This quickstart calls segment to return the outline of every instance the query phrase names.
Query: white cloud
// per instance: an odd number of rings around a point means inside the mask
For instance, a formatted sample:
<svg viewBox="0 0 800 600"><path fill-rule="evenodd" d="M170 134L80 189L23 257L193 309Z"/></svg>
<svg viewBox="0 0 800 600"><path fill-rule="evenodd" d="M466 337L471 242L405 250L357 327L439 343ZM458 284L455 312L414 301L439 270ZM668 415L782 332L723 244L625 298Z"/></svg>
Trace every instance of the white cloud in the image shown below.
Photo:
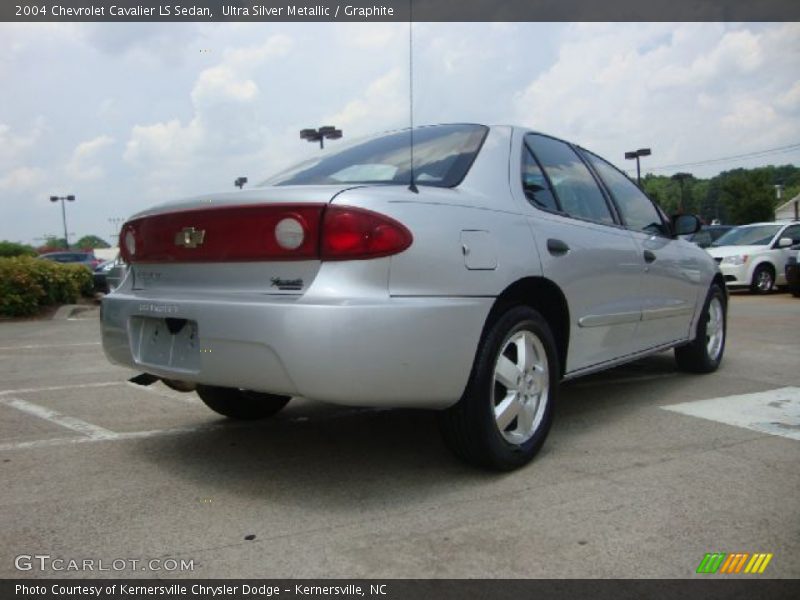
<svg viewBox="0 0 800 600"><path fill-rule="evenodd" d="M232 68L225 64L202 71L191 93L192 102L196 106L214 104L227 101L240 102L248 102L254 100L258 94L258 87L255 82L249 79L241 80Z"/></svg>
<svg viewBox="0 0 800 600"><path fill-rule="evenodd" d="M218 163L224 158L231 158L244 153L257 151L266 139L256 117L261 90L253 78L258 69L273 60L286 55L293 46L293 39L283 34L275 34L259 44L230 48L224 51L218 64L204 69L197 75L189 95L192 108L192 116L186 121L176 118L149 124L133 125L122 157L127 163L141 170L153 189L162 195L179 189L173 183L178 180L180 174L198 166L205 160L214 160Z"/></svg>
<svg viewBox="0 0 800 600"><path fill-rule="evenodd" d="M25 192L38 187L45 181L46 177L43 169L36 167L18 167L0 177L0 190L11 192Z"/></svg>
<svg viewBox="0 0 800 600"><path fill-rule="evenodd" d="M741 29L721 24L628 24L586 24L569 27L557 59L551 67L533 79L515 98L517 116L522 122L588 146L624 167L623 151L640 146L652 146L654 155L643 166L698 160L730 154L733 147L740 153L796 141L800 134L800 123L787 112L797 108L793 100L800 76L800 30L795 23L768 28Z"/></svg>
<svg viewBox="0 0 800 600"><path fill-rule="evenodd" d="M103 178L104 172L99 162L103 157L98 155L104 149L114 144L114 139L107 135L102 135L93 139L80 143L73 152L70 161L66 164L65 169L66 173L75 180L85 181Z"/></svg>
<svg viewBox="0 0 800 600"><path fill-rule="evenodd" d="M407 124L408 114L408 75L399 68L394 68L368 84L362 93L356 98L346 103L342 109L323 120L327 123L332 123L341 128L347 130L350 137L355 137L376 131L376 124L381 124L381 128L386 129Z"/></svg>
<svg viewBox="0 0 800 600"><path fill-rule="evenodd" d="M38 143L42 138L45 128L45 122L43 117L39 116L34 121L34 123L30 129L23 133L13 131L9 125L0 122L0 169L5 168L16 163L27 155Z"/></svg>

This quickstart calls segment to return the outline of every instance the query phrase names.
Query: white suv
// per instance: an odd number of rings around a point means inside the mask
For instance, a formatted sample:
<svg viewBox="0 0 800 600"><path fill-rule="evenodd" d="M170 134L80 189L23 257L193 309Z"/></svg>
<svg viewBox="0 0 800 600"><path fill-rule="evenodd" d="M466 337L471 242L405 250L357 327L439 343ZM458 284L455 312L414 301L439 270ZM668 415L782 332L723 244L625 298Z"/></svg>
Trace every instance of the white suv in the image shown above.
<svg viewBox="0 0 800 600"><path fill-rule="evenodd" d="M789 248L794 244L800 243L800 222L787 222L757 223L738 227L728 232L713 243L708 251L718 264L729 288L748 287L752 293L769 293L775 285L786 286L785 265L791 253Z"/></svg>

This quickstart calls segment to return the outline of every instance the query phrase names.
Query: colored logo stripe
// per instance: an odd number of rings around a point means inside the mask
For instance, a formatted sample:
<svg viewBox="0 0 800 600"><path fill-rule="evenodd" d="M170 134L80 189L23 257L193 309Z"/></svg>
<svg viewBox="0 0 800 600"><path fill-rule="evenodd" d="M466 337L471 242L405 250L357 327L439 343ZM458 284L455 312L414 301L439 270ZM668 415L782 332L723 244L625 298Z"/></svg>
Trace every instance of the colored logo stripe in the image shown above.
<svg viewBox="0 0 800 600"><path fill-rule="evenodd" d="M695 572L706 574L716 573L726 556L726 553L707 553Z"/></svg>
<svg viewBox="0 0 800 600"><path fill-rule="evenodd" d="M759 554L754 554L744 571L746 573L763 573L773 556L773 553L761 553Z"/></svg>
<svg viewBox="0 0 800 600"><path fill-rule="evenodd" d="M773 557L773 553L757 553L753 554L745 553L726 553L719 552L715 553L706 553L703 559L697 569L695 573L704 574L737 574L741 573L752 574L760 574L764 572L767 566Z"/></svg>
<svg viewBox="0 0 800 600"><path fill-rule="evenodd" d="M749 557L749 553L733 553L728 555L727 559L723 564L720 570L720 573L726 573L730 574L737 573L744 567L746 561Z"/></svg>

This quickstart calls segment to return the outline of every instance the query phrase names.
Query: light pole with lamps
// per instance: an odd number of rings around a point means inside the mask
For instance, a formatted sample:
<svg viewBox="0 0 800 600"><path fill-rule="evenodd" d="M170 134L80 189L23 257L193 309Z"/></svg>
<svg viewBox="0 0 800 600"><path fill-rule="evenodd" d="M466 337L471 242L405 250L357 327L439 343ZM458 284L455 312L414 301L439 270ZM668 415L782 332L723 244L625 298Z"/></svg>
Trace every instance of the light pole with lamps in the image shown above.
<svg viewBox="0 0 800 600"><path fill-rule="evenodd" d="M66 196L50 196L50 201L53 202L61 201L62 209L62 216L64 231L64 236L66 247L66 249L69 249L69 244L64 200L72 202L76 200L74 195L68 195Z"/></svg>
<svg viewBox="0 0 800 600"><path fill-rule="evenodd" d="M642 148L637 150L625 152L625 159L636 159L637 177L637 183L641 188L640 171L640 157L645 156L651 155L651 148Z"/></svg>
<svg viewBox="0 0 800 600"><path fill-rule="evenodd" d="M309 128L300 131L300 137L310 142L319 142L322 150L324 147L324 139L328 139L332 140L341 138L343 134L341 130L337 129L333 126L323 126L318 129Z"/></svg>

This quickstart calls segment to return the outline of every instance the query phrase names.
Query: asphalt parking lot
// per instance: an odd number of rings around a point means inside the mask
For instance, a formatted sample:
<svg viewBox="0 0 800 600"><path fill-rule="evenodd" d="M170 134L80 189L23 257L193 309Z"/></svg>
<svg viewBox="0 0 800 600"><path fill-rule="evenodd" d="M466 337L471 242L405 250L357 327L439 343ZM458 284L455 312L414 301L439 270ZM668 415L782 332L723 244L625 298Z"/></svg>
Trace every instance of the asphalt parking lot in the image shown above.
<svg viewBox="0 0 800 600"><path fill-rule="evenodd" d="M134 373L108 365L99 346L97 314L89 310L70 320L0 322L0 519L0 577L15 577L489 577L493 578L626 577L693 577L706 552L773 553L763 577L800 577L800 300L785 294L732 297L726 358L720 372L702 377L677 373L670 352L565 385L551 436L534 463L506 476L475 471L454 460L441 443L432 414L426 412L358 410L294 400L275 420L253 424L228 423L204 407L194 394L179 394L158 384L146 389L125 382ZM15 568L19 555L46 555L68 561L126 561L122 570L93 571ZM167 559L190 561L193 569L170 571ZM142 562L159 559L162 570L142 570Z"/></svg>

